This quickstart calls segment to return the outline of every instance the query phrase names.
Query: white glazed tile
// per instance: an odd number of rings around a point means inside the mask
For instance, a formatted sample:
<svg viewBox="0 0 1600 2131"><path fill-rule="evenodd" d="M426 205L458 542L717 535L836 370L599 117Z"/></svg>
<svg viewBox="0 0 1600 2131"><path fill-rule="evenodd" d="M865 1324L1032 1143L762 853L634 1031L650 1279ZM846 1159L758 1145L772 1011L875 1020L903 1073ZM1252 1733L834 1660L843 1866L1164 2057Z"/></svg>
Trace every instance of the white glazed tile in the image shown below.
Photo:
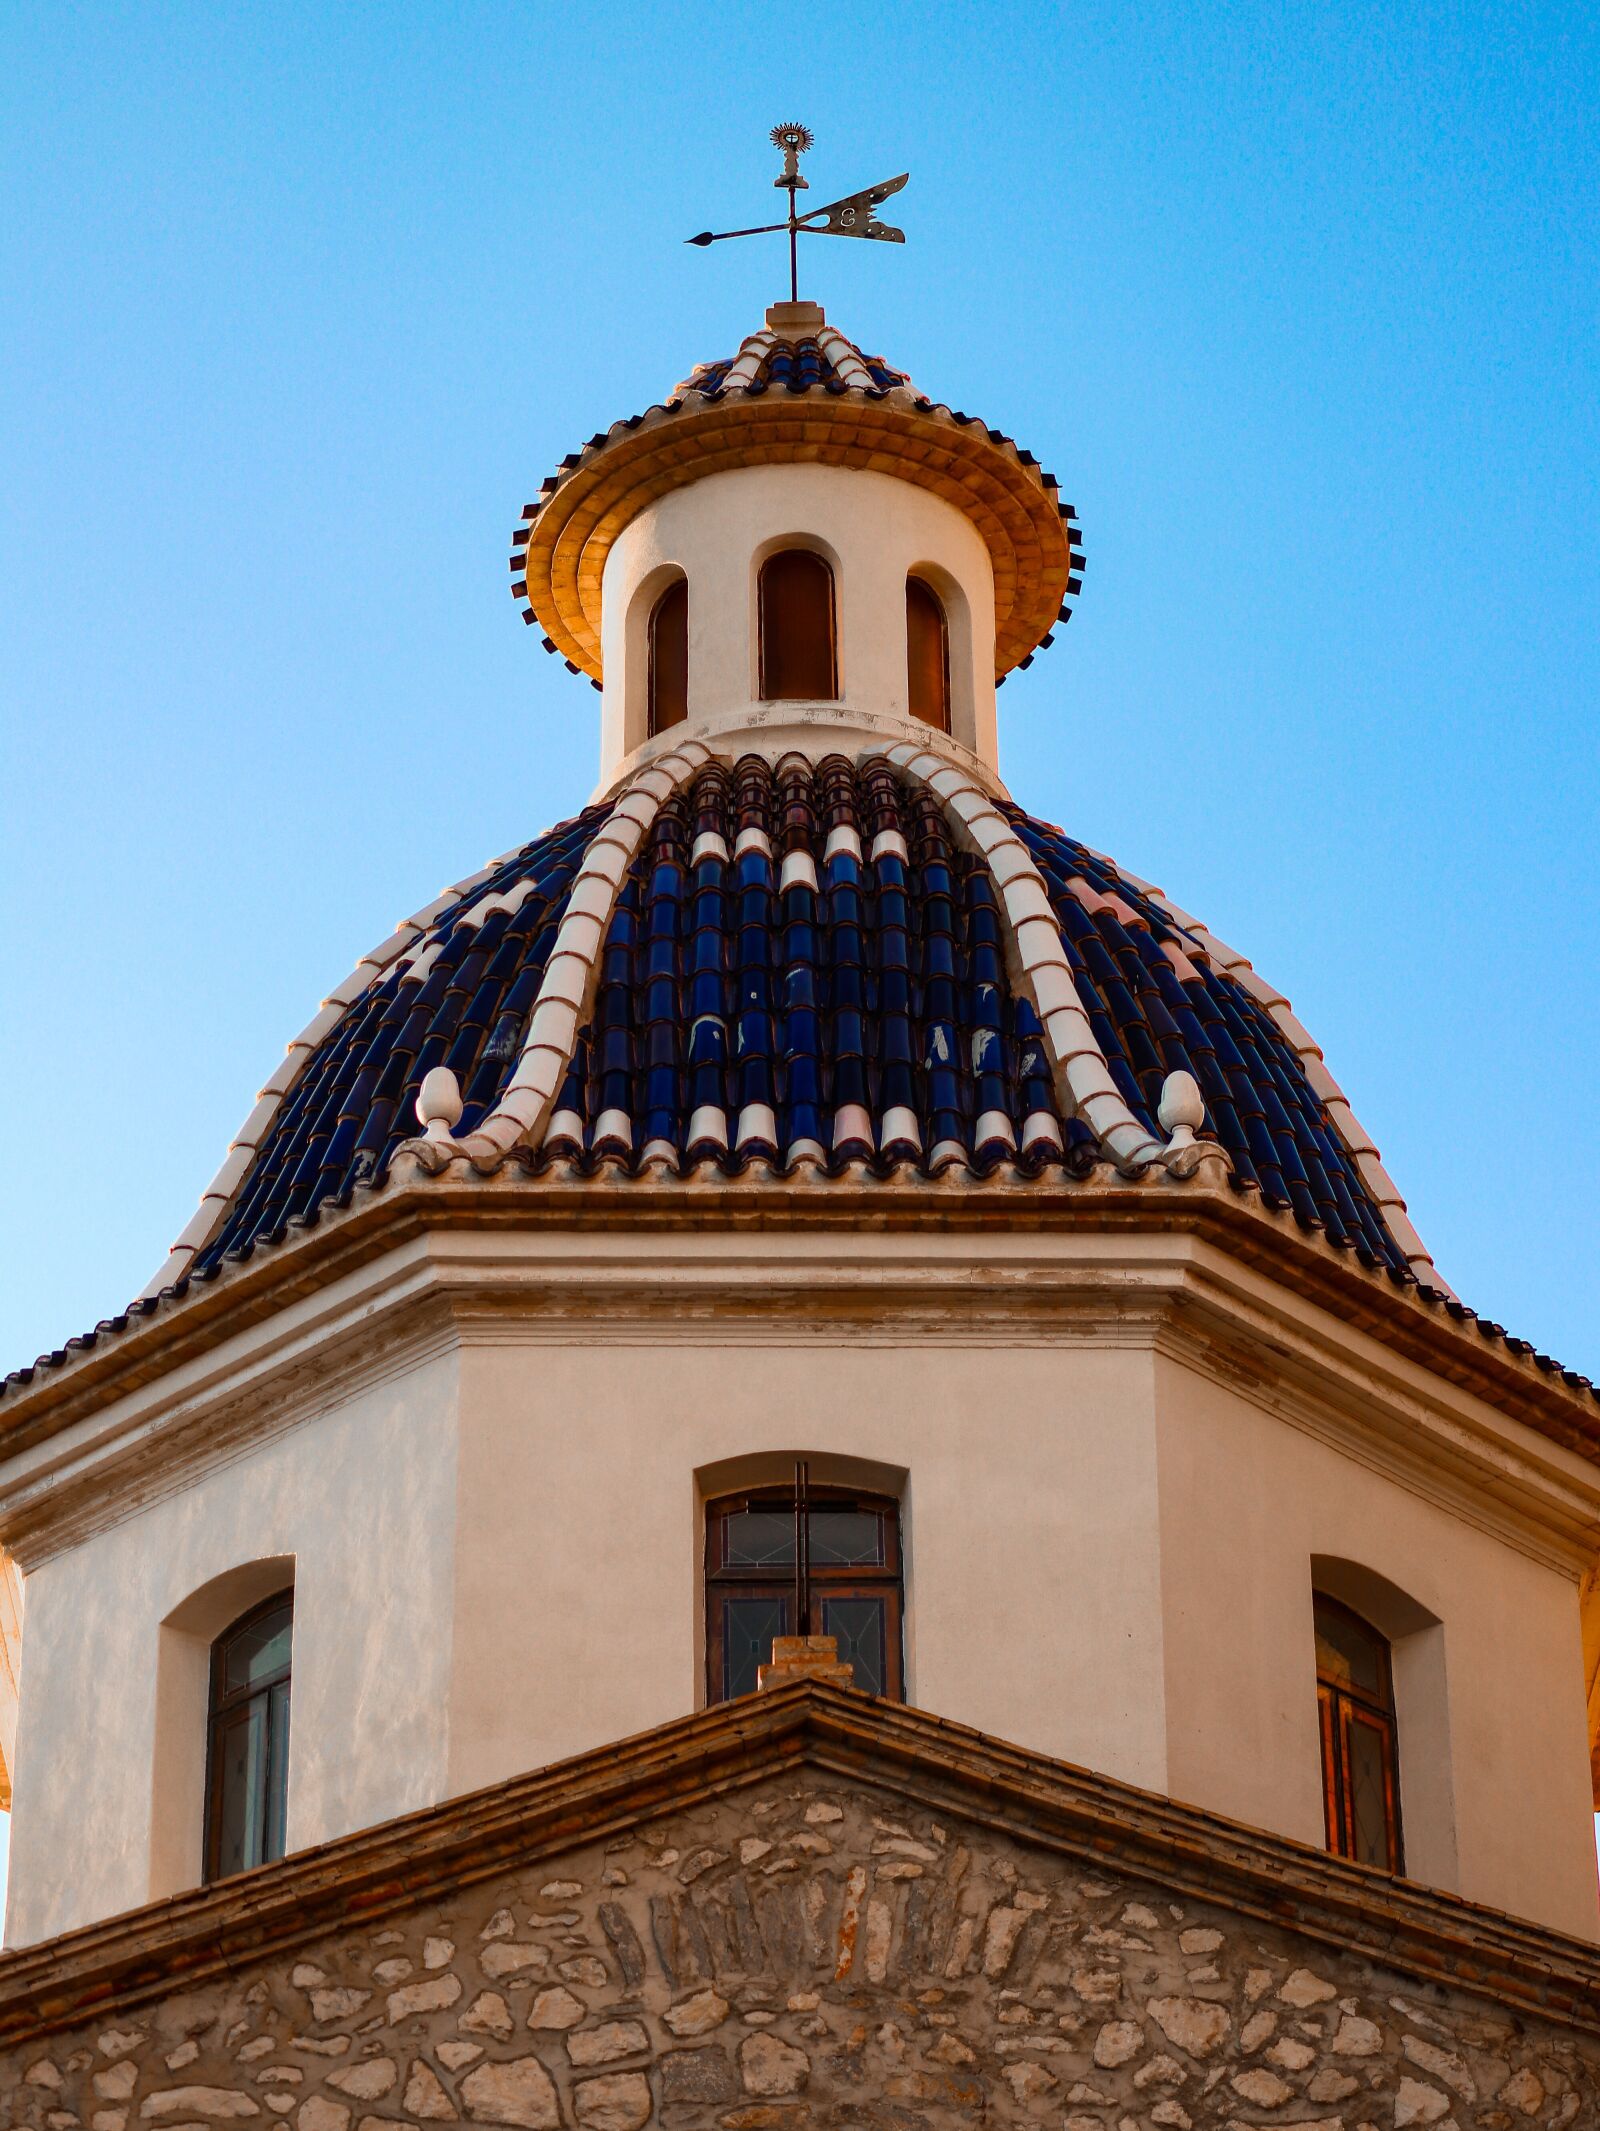
<svg viewBox="0 0 1600 2131"><path fill-rule="evenodd" d="M1020 965L1028 973L1039 967L1059 964L1063 958L1059 931L1053 919L1031 918L1014 927L1013 934Z"/></svg>
<svg viewBox="0 0 1600 2131"><path fill-rule="evenodd" d="M1010 860L1010 852L1002 851L991 864L991 870L1002 891L1002 899L1006 913L1014 926L1030 919L1049 923L1059 942L1060 930L1053 905L1031 861L1021 850L1015 855L1022 863L1009 869L1009 877L1002 879L1000 865Z"/></svg>
<svg viewBox="0 0 1600 2131"><path fill-rule="evenodd" d="M865 1106L857 1104L843 1104L838 1107L834 1115L832 1139L835 1150L851 1141L861 1141L869 1147L873 1146L873 1135L870 1115Z"/></svg>
<svg viewBox="0 0 1600 2131"><path fill-rule="evenodd" d="M1110 1099L1122 1108L1122 1098L1102 1057L1081 1055L1066 1063L1067 1080L1075 1102L1081 1111L1095 1099Z"/></svg>
<svg viewBox="0 0 1600 2131"><path fill-rule="evenodd" d="M592 963L591 956L573 951L567 951L564 946L553 953L546 967L539 991L539 1002L553 1001L565 1004L576 1010L581 1009ZM567 931L564 926L562 936L564 942Z"/></svg>
<svg viewBox="0 0 1600 2131"><path fill-rule="evenodd" d="M256 1104L241 1127L232 1144L237 1147L253 1150L259 1146L280 1106L280 1097L273 1095L262 1097Z"/></svg>
<svg viewBox="0 0 1600 2131"><path fill-rule="evenodd" d="M1070 969L1063 959L1052 964L1042 964L1029 974L1035 1004L1042 1022L1059 1011L1078 1010L1081 1017L1081 1005Z"/></svg>
<svg viewBox="0 0 1600 2131"><path fill-rule="evenodd" d="M575 917L569 914L563 921L558 934L556 952L574 954L590 966L598 956L603 937L603 926L600 919L586 915Z"/></svg>
<svg viewBox="0 0 1600 2131"><path fill-rule="evenodd" d="M778 1143L775 1113L769 1105L752 1103L741 1108L737 1126L737 1144L741 1149L753 1143L767 1144L776 1150Z"/></svg>

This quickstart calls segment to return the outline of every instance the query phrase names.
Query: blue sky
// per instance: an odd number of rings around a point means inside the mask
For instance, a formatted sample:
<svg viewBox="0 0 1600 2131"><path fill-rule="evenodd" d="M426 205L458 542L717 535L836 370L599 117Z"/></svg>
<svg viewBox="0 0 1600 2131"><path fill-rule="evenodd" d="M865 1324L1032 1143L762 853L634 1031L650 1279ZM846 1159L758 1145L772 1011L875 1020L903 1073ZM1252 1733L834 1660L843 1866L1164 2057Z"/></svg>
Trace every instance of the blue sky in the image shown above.
<svg viewBox="0 0 1600 2131"><path fill-rule="evenodd" d="M0 357L0 698L6 713L3 1366L23 1361L126 1302L165 1253L291 1034L397 915L582 802L595 772L596 697L543 655L508 597L505 552L519 509L566 450L736 343L782 286L778 245L687 249L688 232L761 219L776 205L767 127L792 116L814 126L817 199L908 167L904 248L815 243L803 279L851 335L1034 448L1081 512L1090 568L1072 627L1001 696L1004 769L1020 799L1165 887L1281 985L1323 1045L1447 1274L1471 1302L1579 1367L1598 1369L1595 898L1597 488L1595 14L1576 5L877 6L845 15L754 6L12 4L4 16Z"/></svg>

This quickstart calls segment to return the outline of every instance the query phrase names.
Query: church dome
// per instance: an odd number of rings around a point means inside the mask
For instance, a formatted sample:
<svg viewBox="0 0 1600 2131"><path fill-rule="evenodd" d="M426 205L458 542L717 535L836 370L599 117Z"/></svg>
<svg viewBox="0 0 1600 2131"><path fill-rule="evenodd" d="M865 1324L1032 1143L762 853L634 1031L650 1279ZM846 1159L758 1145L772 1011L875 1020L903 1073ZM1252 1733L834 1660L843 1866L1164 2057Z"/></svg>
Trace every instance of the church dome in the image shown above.
<svg viewBox="0 0 1600 2131"><path fill-rule="evenodd" d="M436 898L362 963L291 1047L153 1288L219 1270L386 1181L402 1149L419 1165L716 1183L810 1174L943 1190L1000 1176L1020 1182L1214 1172L1370 1266L1442 1288L1402 1203L1306 1031L1249 965L1156 890L1015 804L997 775L994 682L1047 639L1083 566L1075 515L1031 454L969 415L935 404L802 301L776 305L731 358L698 366L667 401L594 437L547 482L517 536L514 588L552 647L605 687L602 784L593 806ZM777 531L831 558L835 678L792 707L755 667L755 579ZM665 729L644 711L642 676L657 664L645 617L675 581L696 605L700 710L681 702ZM907 650L885 613L921 573L943 601L945 720L933 731L907 696Z"/></svg>
<svg viewBox="0 0 1600 2131"><path fill-rule="evenodd" d="M562 1163L643 1182L664 1172L712 1182L795 1170L923 1184L1007 1175L1022 1181L1082 1176L1107 1157L1134 1174L1163 1150L1162 1094L1172 1074L1192 1075L1205 1109L1196 1144L1225 1154L1232 1183L1373 1266L1432 1275L1399 1204L1309 1040L1256 973L1146 884L1003 798L985 813L999 828L980 848L938 784L943 766L900 749L902 757L691 760L642 825L629 801L592 807L437 899L365 960L298 1041L248 1123L167 1273L209 1274L385 1180L398 1149L415 1142L429 1076L443 1069L460 1095L432 1124L481 1163L511 1153L540 1174ZM557 1064L533 1131L480 1144L552 1030ZM601 926L594 891L619 828L640 828ZM574 935L594 941L585 967L564 978ZM1077 1054L1065 1060L1064 1014L1077 1025ZM1048 927L1030 914L1039 883Z"/></svg>
<svg viewBox="0 0 1600 2131"><path fill-rule="evenodd" d="M1463 1316L1312 1037L1251 964L1160 891L1016 804L999 776L994 686L1048 640L1083 567L1076 516L1032 454L981 422L918 394L908 379L799 302L775 305L733 356L696 367L667 401L594 437L547 481L517 535L514 590L549 644L603 688L600 784L589 807L438 895L362 961L290 1047L138 1308L220 1273L371 1192L462 1165L548 1183L597 1177L647 1193L653 1180L748 1194L778 1181L840 1182L920 1193L1212 1180ZM830 574L831 679L796 693L766 676L765 560L797 543ZM908 653L916 584L933 593L944 656L942 723L913 700ZM655 615L675 584L686 694L657 722Z"/></svg>

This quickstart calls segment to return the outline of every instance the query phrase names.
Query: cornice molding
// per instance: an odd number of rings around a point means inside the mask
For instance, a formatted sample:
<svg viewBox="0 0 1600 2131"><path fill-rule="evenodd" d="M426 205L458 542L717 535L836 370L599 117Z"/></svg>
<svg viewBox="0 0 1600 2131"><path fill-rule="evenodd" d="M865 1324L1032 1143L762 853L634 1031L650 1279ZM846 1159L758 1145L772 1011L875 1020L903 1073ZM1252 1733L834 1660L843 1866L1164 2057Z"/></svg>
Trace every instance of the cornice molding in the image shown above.
<svg viewBox="0 0 1600 2131"><path fill-rule="evenodd" d="M1249 1250L1234 1198L1202 1188L930 1190L917 1219L905 1219L899 1193L852 1190L854 1220L830 1219L839 1183L730 1199L707 1219L706 1187L690 1187L694 1226L673 1219L671 1187L549 1188L490 1180L373 1199L374 1212L409 1203L413 1220L334 1224L303 1239L322 1244L289 1292L274 1283L265 1307L219 1309L164 1368L117 1371L0 1439L0 1539L27 1569L280 1434L455 1348L676 1344L809 1347L824 1343L1140 1348L1194 1370L1545 1562L1574 1573L1593 1553L1600 1526L1600 1464L1418 1358L1324 1294L1283 1278L1286 1260ZM300 1244L263 1261L269 1269L301 1255Z"/></svg>
<svg viewBox="0 0 1600 2131"><path fill-rule="evenodd" d="M711 1234L720 1230L886 1234L926 1229L942 1233L1150 1231L1203 1237L1296 1295L1600 1467L1600 1413L1592 1396L1500 1344L1497 1328L1456 1320L1420 1296L1229 1188L1154 1176L1131 1182L1102 1167L1086 1179L875 1177L862 1165L858 1176L780 1179L755 1166L742 1177L634 1178L555 1162L533 1176L512 1165L487 1178L458 1165L437 1179L420 1173L357 1192L348 1207L325 1209L315 1224L87 1342L10 1388L0 1409L0 1459L109 1403L388 1253L448 1228L581 1230L586 1233Z"/></svg>
<svg viewBox="0 0 1600 2131"><path fill-rule="evenodd" d="M614 1745L326 1845L232 1880L0 1957L0 2047L9 2048L91 2018L110 2024L147 2004L297 1948L359 1920L362 1931L454 1891L623 1832L709 1799L811 1768L918 1803L1039 1850L1115 1866L1167 1898L1195 1897L1417 1978L1590 2033L1600 2030L1600 1948L1007 1744L917 1710L810 1681L707 1710Z"/></svg>

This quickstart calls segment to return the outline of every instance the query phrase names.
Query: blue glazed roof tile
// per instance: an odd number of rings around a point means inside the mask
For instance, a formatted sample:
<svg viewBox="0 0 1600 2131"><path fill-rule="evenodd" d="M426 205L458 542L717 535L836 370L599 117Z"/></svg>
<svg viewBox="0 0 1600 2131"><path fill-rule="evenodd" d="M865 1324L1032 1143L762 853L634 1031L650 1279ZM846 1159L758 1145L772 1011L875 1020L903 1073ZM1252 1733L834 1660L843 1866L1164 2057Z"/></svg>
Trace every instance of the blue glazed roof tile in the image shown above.
<svg viewBox="0 0 1600 2131"><path fill-rule="evenodd" d="M1162 907L1105 861L1062 833L1008 805L1004 810L1040 870L1095 1031L1114 1079L1137 1116L1153 1129L1161 1079L1173 1069L1193 1071L1207 1106L1207 1128L1232 1156L1234 1188L1258 1191L1273 1206L1290 1207L1303 1224L1322 1228L1332 1242L1409 1276L1407 1261L1309 1082L1298 1057L1263 1006L1228 973L1212 967ZM1076 878L1098 897L1116 900L1130 917L1100 904L1091 914L1072 889ZM1184 982L1162 951L1163 941L1181 947L1196 977Z"/></svg>
<svg viewBox="0 0 1600 2131"><path fill-rule="evenodd" d="M197 1276L279 1232L288 1219L303 1219L360 1181L381 1181L395 1147L417 1131L413 1102L423 1076L434 1064L449 1063L468 1094L464 1131L492 1106L516 1064L525 1019L554 938L555 924L589 841L609 810L596 807L523 847L436 917L428 937L438 956L419 982L409 956L351 1004L286 1096L220 1228L194 1261ZM463 922L467 913L490 896L518 889L533 884L516 912L491 911L480 926Z"/></svg>
<svg viewBox="0 0 1600 2131"><path fill-rule="evenodd" d="M684 1170L737 1171L755 1158L785 1163L798 1143L813 1143L833 1171L853 1159L884 1174L957 1151L979 1177L1008 1160L1022 1177L1086 1164L1098 1150L1083 1122L1058 1116L1054 1076L1033 1002L1011 989L996 887L983 860L956 846L939 801L883 763L787 758L775 769L754 755L729 768L710 764L661 808L624 881L602 942L593 1008L566 1069L548 1150L590 1170L605 1161L635 1168L651 1142ZM176 1298L384 1178L396 1147L416 1134L415 1096L429 1067L447 1062L464 1092L463 1136L497 1104L519 1060L531 1013L579 865L608 808L600 806L532 841L446 905L403 959L349 1004L287 1092L217 1231L166 1296ZM1102 858L1006 801L1002 809L1038 866L1087 1015L1123 1101L1151 1131L1166 1075L1192 1071L1207 1103L1205 1127L1231 1155L1232 1182L1397 1282L1411 1282L1409 1265L1293 1048L1261 1002L1203 952L1167 909ZM148 1298L7 1383L16 1384L149 1314L160 1298ZM1518 1356L1533 1350L1425 1286L1422 1293ZM819 885L804 876L781 885L783 861L802 853ZM1017 1157L1030 1118L1054 1128Z"/></svg>

